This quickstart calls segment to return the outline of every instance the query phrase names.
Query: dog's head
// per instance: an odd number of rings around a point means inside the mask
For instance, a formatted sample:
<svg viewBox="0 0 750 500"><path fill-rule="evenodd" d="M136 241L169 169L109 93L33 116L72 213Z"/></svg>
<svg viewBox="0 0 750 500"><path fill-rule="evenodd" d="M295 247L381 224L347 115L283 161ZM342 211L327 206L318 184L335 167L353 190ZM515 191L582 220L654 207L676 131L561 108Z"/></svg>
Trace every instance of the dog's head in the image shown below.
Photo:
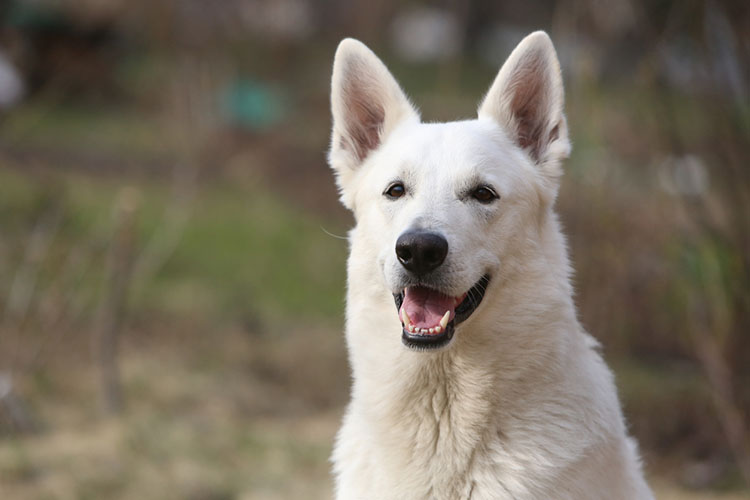
<svg viewBox="0 0 750 500"><path fill-rule="evenodd" d="M561 161L570 151L563 108L563 90L558 60L548 35L538 31L525 38L507 59L479 108L478 119L446 123L421 123L420 117L386 67L365 45L349 38L340 43L335 57L332 81L333 132L329 160L336 174L343 204L354 212L360 234L394 299L403 328L402 339L407 346L419 348L442 347L450 341L458 325L469 319L500 276L519 264L522 254L538 241L538 225L556 197Z"/></svg>

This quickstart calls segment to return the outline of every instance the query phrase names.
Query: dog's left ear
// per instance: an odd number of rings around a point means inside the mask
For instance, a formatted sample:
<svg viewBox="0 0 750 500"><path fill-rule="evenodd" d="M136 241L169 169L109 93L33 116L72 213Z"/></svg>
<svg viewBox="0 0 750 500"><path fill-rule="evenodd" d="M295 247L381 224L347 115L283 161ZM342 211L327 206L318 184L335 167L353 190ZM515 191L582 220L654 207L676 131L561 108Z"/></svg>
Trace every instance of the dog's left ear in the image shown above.
<svg viewBox="0 0 750 500"><path fill-rule="evenodd" d="M566 121L563 110L564 98L561 71L554 47L548 35L542 31L536 31L522 40L503 65L489 91L479 108L478 114L480 118L492 118L499 124L516 144L526 151L534 163L548 176L556 179L561 173L559 163L571 153Z"/></svg>

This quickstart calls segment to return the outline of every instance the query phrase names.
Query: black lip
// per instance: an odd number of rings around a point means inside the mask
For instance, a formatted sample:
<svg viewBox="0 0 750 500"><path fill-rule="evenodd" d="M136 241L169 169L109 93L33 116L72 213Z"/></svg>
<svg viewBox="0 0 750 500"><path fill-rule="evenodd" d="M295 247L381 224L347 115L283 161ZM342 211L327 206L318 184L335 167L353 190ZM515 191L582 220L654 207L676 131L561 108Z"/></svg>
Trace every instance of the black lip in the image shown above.
<svg viewBox="0 0 750 500"><path fill-rule="evenodd" d="M437 335L425 335L412 333L402 328L402 342L408 347L416 349L435 349L447 345L453 337L455 330L455 321L451 321L443 332Z"/></svg>
<svg viewBox="0 0 750 500"><path fill-rule="evenodd" d="M429 335L415 334L402 328L402 342L408 347L422 350L427 349L436 349L447 345L451 340L455 332L455 327L470 317L471 315L481 303L490 280L489 275L484 275L468 292L466 297L456 308L454 317L443 332L437 335ZM404 298L404 291L398 294L394 294L394 300L396 305L397 311L400 311Z"/></svg>

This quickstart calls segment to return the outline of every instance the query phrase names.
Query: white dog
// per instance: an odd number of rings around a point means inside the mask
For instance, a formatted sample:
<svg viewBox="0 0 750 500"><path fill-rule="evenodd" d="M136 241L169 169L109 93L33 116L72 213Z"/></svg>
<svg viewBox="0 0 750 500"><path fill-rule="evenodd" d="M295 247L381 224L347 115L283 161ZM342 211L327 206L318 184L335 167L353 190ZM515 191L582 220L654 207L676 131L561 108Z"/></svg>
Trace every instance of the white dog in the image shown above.
<svg viewBox="0 0 750 500"><path fill-rule="evenodd" d="M574 305L566 246L553 208L561 174L561 162L571 150L563 107L563 89L558 60L548 35L538 31L525 38L508 58L479 108L478 119L446 123L424 123L383 63L364 44L348 38L340 43L334 60L332 83L333 130L330 157L344 205L353 211L357 225L350 233L346 335L353 374L352 397L333 454L338 499L494 499L591 499L628 500L653 498L641 472L635 444L627 436L612 376L597 350L597 343L579 325Z"/></svg>

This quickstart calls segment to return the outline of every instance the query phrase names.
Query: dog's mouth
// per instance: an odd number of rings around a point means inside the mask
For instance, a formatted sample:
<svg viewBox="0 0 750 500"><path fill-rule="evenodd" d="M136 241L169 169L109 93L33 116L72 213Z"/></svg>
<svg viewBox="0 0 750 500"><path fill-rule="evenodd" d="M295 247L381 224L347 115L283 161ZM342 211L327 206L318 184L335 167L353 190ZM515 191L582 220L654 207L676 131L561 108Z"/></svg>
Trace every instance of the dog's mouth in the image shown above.
<svg viewBox="0 0 750 500"><path fill-rule="evenodd" d="M406 288L399 294L394 294L394 298L402 324L402 341L408 347L420 349L429 349L438 348L446 345L451 341L457 325L469 318L480 304L483 298L490 279L488 275L484 275L473 287L459 297L451 297L431 288L420 286L410 286Z"/></svg>

